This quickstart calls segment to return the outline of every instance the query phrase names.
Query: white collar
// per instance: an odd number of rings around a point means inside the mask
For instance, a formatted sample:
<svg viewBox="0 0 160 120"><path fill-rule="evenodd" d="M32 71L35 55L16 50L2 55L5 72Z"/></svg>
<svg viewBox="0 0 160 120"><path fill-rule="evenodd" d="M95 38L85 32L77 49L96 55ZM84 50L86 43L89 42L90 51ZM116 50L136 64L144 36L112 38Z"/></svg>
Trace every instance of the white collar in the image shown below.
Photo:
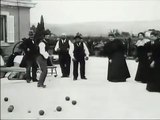
<svg viewBox="0 0 160 120"><path fill-rule="evenodd" d="M148 39L144 39L142 40L138 40L136 44L136 46L143 46L147 43L151 41Z"/></svg>
<svg viewBox="0 0 160 120"><path fill-rule="evenodd" d="M64 39L60 39L63 41L66 41L66 39L62 40Z"/></svg>

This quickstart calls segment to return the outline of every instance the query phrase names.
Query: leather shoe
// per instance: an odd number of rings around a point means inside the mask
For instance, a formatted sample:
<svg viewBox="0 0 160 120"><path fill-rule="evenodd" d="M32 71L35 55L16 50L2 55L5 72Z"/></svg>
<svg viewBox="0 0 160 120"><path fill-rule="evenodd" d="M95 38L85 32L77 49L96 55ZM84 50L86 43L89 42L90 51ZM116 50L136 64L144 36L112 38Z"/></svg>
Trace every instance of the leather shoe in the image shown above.
<svg viewBox="0 0 160 120"><path fill-rule="evenodd" d="M70 77L68 75L65 75L61 76L61 78L68 77Z"/></svg>
<svg viewBox="0 0 160 120"><path fill-rule="evenodd" d="M26 82L29 83L32 81L29 79L27 79Z"/></svg>
<svg viewBox="0 0 160 120"><path fill-rule="evenodd" d="M36 79L34 80L32 81L34 82L38 82L38 80Z"/></svg>
<svg viewBox="0 0 160 120"><path fill-rule="evenodd" d="M38 83L37 87L47 88L46 87L46 85L39 85Z"/></svg>
<svg viewBox="0 0 160 120"><path fill-rule="evenodd" d="M86 80L88 79L85 77L80 78Z"/></svg>

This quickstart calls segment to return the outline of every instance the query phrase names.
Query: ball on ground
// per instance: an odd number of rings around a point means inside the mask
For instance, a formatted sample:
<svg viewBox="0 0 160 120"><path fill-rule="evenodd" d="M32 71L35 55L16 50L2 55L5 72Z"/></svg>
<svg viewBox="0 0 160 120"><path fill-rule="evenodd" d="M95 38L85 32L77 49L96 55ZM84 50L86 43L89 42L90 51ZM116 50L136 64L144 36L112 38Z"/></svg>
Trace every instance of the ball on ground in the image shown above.
<svg viewBox="0 0 160 120"><path fill-rule="evenodd" d="M14 109L14 106L12 105L8 106Z"/></svg>
<svg viewBox="0 0 160 120"><path fill-rule="evenodd" d="M78 104L77 103L77 101L73 100L72 103L74 105Z"/></svg>
<svg viewBox="0 0 160 120"><path fill-rule="evenodd" d="M28 113L31 113L31 110L28 110Z"/></svg>
<svg viewBox="0 0 160 120"><path fill-rule="evenodd" d="M14 110L14 106L12 105L11 104L8 108L8 112L12 112Z"/></svg>
<svg viewBox="0 0 160 120"><path fill-rule="evenodd" d="M7 102L8 101L8 97L5 97L4 100L5 101Z"/></svg>
<svg viewBox="0 0 160 120"><path fill-rule="evenodd" d="M44 115L44 110L40 110L39 113L40 115Z"/></svg>
<svg viewBox="0 0 160 120"><path fill-rule="evenodd" d="M62 111L62 107L61 106L57 106L56 110L59 112Z"/></svg>
<svg viewBox="0 0 160 120"><path fill-rule="evenodd" d="M70 99L70 97L66 96L65 99L67 101L71 100Z"/></svg>

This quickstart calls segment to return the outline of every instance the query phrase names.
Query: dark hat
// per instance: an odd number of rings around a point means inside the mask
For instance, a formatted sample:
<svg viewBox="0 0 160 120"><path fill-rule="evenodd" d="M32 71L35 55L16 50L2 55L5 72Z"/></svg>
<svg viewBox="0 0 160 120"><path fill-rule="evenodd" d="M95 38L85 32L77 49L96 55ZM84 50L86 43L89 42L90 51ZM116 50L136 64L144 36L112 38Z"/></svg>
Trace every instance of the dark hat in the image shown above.
<svg viewBox="0 0 160 120"><path fill-rule="evenodd" d="M144 37L145 37L145 34L142 32L138 33L138 37L140 34Z"/></svg>
<svg viewBox="0 0 160 120"><path fill-rule="evenodd" d="M33 30L30 30L29 32L29 36L33 36L35 34Z"/></svg>
<svg viewBox="0 0 160 120"><path fill-rule="evenodd" d="M158 33L154 31L152 31L150 35L152 35L156 37L158 36Z"/></svg>
<svg viewBox="0 0 160 120"><path fill-rule="evenodd" d="M81 39L83 38L79 35L77 35L73 38L76 39L78 38Z"/></svg>
<svg viewBox="0 0 160 120"><path fill-rule="evenodd" d="M110 36L115 37L115 34L111 33L107 35Z"/></svg>

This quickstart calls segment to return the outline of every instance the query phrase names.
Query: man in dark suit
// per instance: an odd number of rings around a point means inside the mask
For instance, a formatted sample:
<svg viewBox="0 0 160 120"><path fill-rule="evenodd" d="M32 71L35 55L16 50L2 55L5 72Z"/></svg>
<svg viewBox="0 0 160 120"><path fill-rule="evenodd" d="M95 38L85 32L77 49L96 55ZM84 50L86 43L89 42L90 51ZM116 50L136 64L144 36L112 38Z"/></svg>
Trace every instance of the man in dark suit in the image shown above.
<svg viewBox="0 0 160 120"><path fill-rule="evenodd" d="M25 55L24 56L23 60L21 61L25 61L26 65L26 79L27 83L30 83L31 79L34 83L35 82L39 81L37 80L37 76L36 71L37 73L37 66L38 68L36 61L36 59L38 52L34 39L34 32L35 31L31 30L29 32L29 38L25 39L21 45L20 47L23 51L24 50ZM32 78L30 74L31 72L31 67L32 69Z"/></svg>
<svg viewBox="0 0 160 120"><path fill-rule="evenodd" d="M71 55L73 62L73 76L74 76L73 80L77 80L78 74L78 64L80 64L80 73L81 79L87 80L85 79L87 79L85 75L85 60L88 60L89 56L89 52L87 47L85 43L84 43L82 38L81 35L77 35L74 37L75 41L73 51L73 55Z"/></svg>
<svg viewBox="0 0 160 120"><path fill-rule="evenodd" d="M59 55L59 61L62 73L62 77L69 77L70 73L70 67L71 61L70 52L70 48L74 48L72 47L73 45L70 40L68 40L66 39L66 35L67 34L63 33L60 40L58 41L55 47L55 51L57 51Z"/></svg>

